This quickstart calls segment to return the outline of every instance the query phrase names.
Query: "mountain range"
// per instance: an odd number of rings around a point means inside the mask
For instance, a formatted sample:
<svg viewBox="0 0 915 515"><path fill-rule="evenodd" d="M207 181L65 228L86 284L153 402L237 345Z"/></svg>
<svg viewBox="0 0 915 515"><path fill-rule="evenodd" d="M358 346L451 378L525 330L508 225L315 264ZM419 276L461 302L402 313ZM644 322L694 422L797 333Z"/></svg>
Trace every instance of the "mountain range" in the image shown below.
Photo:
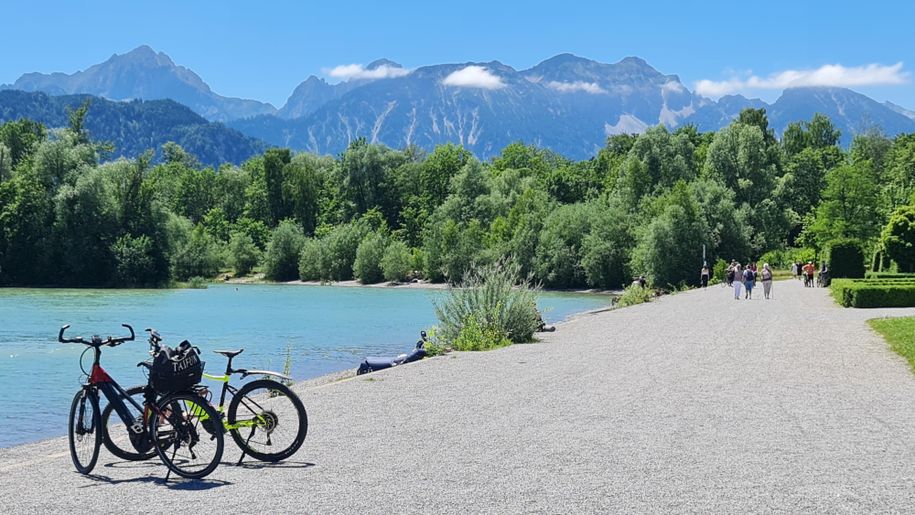
<svg viewBox="0 0 915 515"><path fill-rule="evenodd" d="M744 107L766 108L771 125L779 135L790 122L810 119L814 113L827 114L841 131L844 145L856 134L877 127L890 136L915 130L915 112L890 103L880 103L847 88L789 88L772 104L738 95L725 96L715 101L691 92L676 75L663 74L638 57L627 57L616 63L603 63L569 54L560 54L522 71L496 61L430 65L411 70L384 58L354 70L349 79L334 84L312 75L298 85L281 108L253 100L223 97L213 92L198 75L145 45L76 73L29 73L1 88L43 92L52 95L84 93L114 100L171 98L211 121L222 122L248 136L274 145L332 155L343 151L353 139L361 137L396 148L415 145L428 149L445 142L460 143L483 159L493 156L510 142L521 141L547 147L570 158L587 159L603 146L608 135L641 131L659 123L672 128L692 123L702 130L716 130L730 123Z"/></svg>
<svg viewBox="0 0 915 515"><path fill-rule="evenodd" d="M170 141L178 143L205 165L218 166L223 163L240 163L255 155L263 152L266 146L262 141L244 135L217 122L210 122L187 107L172 100L152 100L114 101L88 95L71 95L51 96L41 92L0 91L0 122L25 118L37 121L48 127L67 127L69 113L89 100L89 106L84 121L84 128L92 140L113 144L114 150L108 158L135 157L152 148L160 158L161 146Z"/></svg>

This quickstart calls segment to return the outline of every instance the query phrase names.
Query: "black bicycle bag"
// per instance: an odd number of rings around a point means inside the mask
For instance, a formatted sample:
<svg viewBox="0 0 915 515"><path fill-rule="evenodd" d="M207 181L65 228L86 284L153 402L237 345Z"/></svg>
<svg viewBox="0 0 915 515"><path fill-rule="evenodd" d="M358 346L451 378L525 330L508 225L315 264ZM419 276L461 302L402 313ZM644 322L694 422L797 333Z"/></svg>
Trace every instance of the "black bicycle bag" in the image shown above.
<svg viewBox="0 0 915 515"><path fill-rule="evenodd" d="M165 346L154 356L150 369L150 382L154 390L159 394L164 394L189 390L201 381L205 363L200 358L199 349L185 340L174 349Z"/></svg>

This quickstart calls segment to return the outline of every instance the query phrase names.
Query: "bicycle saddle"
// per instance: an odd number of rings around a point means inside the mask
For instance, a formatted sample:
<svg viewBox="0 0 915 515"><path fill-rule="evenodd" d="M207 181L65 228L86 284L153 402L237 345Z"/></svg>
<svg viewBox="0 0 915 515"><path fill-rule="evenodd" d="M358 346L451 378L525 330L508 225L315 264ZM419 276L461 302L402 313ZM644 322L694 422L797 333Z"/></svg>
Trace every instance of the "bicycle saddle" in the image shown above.
<svg viewBox="0 0 915 515"><path fill-rule="evenodd" d="M214 350L215 353L220 354L228 358L233 358L238 355L242 353L244 350L242 347L242 349L232 350Z"/></svg>

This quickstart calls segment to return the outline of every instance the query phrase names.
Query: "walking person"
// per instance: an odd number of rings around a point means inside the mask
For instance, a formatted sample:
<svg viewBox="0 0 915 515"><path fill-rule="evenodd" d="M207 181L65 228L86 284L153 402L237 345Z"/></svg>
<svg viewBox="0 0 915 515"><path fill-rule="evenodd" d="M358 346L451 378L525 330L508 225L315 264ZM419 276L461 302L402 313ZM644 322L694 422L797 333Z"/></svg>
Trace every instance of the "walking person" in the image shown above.
<svg viewBox="0 0 915 515"><path fill-rule="evenodd" d="M761 281L763 285L765 299L767 300L771 298L771 290L773 279L773 275L768 263L763 264L763 269L761 273Z"/></svg>
<svg viewBox="0 0 915 515"><path fill-rule="evenodd" d="M808 263L801 268L803 268L804 282L805 287L814 287L814 276L816 268L812 261L808 261Z"/></svg>
<svg viewBox="0 0 915 515"><path fill-rule="evenodd" d="M739 263L735 262L733 266L733 278L732 282L734 290L734 296L735 300L740 300L740 296L742 284L742 280L743 270Z"/></svg>
<svg viewBox="0 0 915 515"><path fill-rule="evenodd" d="M703 288L707 288L709 283L710 269L705 261L703 265L700 272L700 283Z"/></svg>
<svg viewBox="0 0 915 515"><path fill-rule="evenodd" d="M752 300L752 292L755 282L755 274L749 265L743 272L743 276L745 291L745 299Z"/></svg>
<svg viewBox="0 0 915 515"><path fill-rule="evenodd" d="M726 270L725 276L726 282L727 287L732 287L735 277L735 272L737 264L733 259L730 264Z"/></svg>
<svg viewBox="0 0 915 515"><path fill-rule="evenodd" d="M792 278L797 278L798 272L798 264L797 262L793 262L791 266L791 274Z"/></svg>

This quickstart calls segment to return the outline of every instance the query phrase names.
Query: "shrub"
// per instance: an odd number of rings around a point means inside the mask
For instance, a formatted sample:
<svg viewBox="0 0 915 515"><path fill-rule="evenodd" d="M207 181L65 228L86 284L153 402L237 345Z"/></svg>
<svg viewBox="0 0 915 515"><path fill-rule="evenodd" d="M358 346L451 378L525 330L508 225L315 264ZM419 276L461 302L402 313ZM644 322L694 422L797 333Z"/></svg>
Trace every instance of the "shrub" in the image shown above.
<svg viewBox="0 0 915 515"><path fill-rule="evenodd" d="M470 341L471 335L475 338L489 338L489 348L501 346L504 337L514 343L531 341L538 326L538 317L536 302L539 288L526 279L519 279L519 267L512 263L497 263L479 268L473 268L466 276L460 288L452 288L444 298L435 301L435 310L440 323L441 341L452 346L461 336L465 326L469 326L464 341Z"/></svg>
<svg viewBox="0 0 915 515"><path fill-rule="evenodd" d="M284 220L274 229L272 237L267 247L265 259L265 273L267 278L279 281L285 281L292 280L298 277L299 259L305 238L301 228L291 220Z"/></svg>
<svg viewBox="0 0 915 515"><path fill-rule="evenodd" d="M582 254L584 240L590 231L594 212L594 204L579 203L563 205L554 210L547 216L540 234L534 262L534 268L538 276L544 279L544 283L552 287L575 287L587 284L586 270L582 266ZM605 278L595 273L594 269L602 265L599 261L609 262L616 259L616 256L600 256L594 240L587 248L593 254L587 262L592 268L592 280L597 283Z"/></svg>
<svg viewBox="0 0 915 515"><path fill-rule="evenodd" d="M865 264L864 255L860 245L856 240L835 240L829 244L828 256L831 276L835 278L863 278L865 273Z"/></svg>
<svg viewBox="0 0 915 515"><path fill-rule="evenodd" d="M618 298L616 303L617 307L624 307L649 302L653 293L651 289L642 287L637 285L628 285L625 289L622 295Z"/></svg>
<svg viewBox="0 0 915 515"><path fill-rule="evenodd" d="M353 279L353 268L359 245L369 231L368 227L364 224L356 222L351 223L334 227L321 241L325 248L326 253L322 261L324 268L322 278L339 281Z"/></svg>
<svg viewBox="0 0 915 515"><path fill-rule="evenodd" d="M119 285L130 286L151 286L156 284L159 280L154 260L152 254L152 240L146 235L135 237L128 235L123 235L113 244L111 250L116 262L116 280Z"/></svg>
<svg viewBox="0 0 915 515"><path fill-rule="evenodd" d="M250 235L241 231L236 231L231 234L229 245L229 263L235 270L236 275L246 275L251 272L258 262L260 257L260 252Z"/></svg>
<svg viewBox="0 0 915 515"><path fill-rule="evenodd" d="M883 307L910 307L915 306L915 281L907 280L892 280L882 281L838 279L833 281L830 287L834 299L840 304L846 307L864 308Z"/></svg>
<svg viewBox="0 0 915 515"><path fill-rule="evenodd" d="M400 241L392 241L387 247L382 258L381 263L382 272L385 280L392 282L405 281L408 277L412 269L413 258L409 249L406 244Z"/></svg>
<svg viewBox="0 0 915 515"><path fill-rule="evenodd" d="M714 283L719 282L723 282L725 279L726 273L729 263L722 258L718 258L713 266L712 272L712 276L710 282Z"/></svg>
<svg viewBox="0 0 915 515"><path fill-rule="evenodd" d="M353 273L356 278L364 284L374 284L382 281L384 277L381 266L381 262L387 245L386 238L381 234L375 232L366 236L358 246L353 266Z"/></svg>
<svg viewBox="0 0 915 515"><path fill-rule="evenodd" d="M504 332L493 326L487 325L476 317L470 316L462 326L456 339L452 342L452 346L455 350L464 351L474 351L489 350L506 346L512 344L512 341L508 338Z"/></svg>
<svg viewBox="0 0 915 515"><path fill-rule="evenodd" d="M221 255L212 237L201 226L197 226L186 240L180 243L172 257L172 264L175 277L179 280L187 280L193 276L211 277L217 274L221 261Z"/></svg>
<svg viewBox="0 0 915 515"><path fill-rule="evenodd" d="M911 272L915 270L915 206L903 206L895 210L881 234L881 243L888 257L897 263L900 270Z"/></svg>
<svg viewBox="0 0 915 515"><path fill-rule="evenodd" d="M799 247L797 248L789 248L781 250L774 250L767 252L760 257L759 263L769 263L772 267L777 268L790 269L791 265L796 262L804 263L816 260L816 252L813 248Z"/></svg>
<svg viewBox="0 0 915 515"><path fill-rule="evenodd" d="M865 275L866 279L910 279L915 280L915 273L903 273L881 272L876 272L868 271Z"/></svg>
<svg viewBox="0 0 915 515"><path fill-rule="evenodd" d="M208 280L205 278L196 276L189 279L186 284L186 287L192 289L208 289Z"/></svg>
<svg viewBox="0 0 915 515"><path fill-rule="evenodd" d="M299 261L299 276L302 281L307 281L324 280L329 279L327 272L326 255L323 244L320 240L313 238L308 238L303 245Z"/></svg>

